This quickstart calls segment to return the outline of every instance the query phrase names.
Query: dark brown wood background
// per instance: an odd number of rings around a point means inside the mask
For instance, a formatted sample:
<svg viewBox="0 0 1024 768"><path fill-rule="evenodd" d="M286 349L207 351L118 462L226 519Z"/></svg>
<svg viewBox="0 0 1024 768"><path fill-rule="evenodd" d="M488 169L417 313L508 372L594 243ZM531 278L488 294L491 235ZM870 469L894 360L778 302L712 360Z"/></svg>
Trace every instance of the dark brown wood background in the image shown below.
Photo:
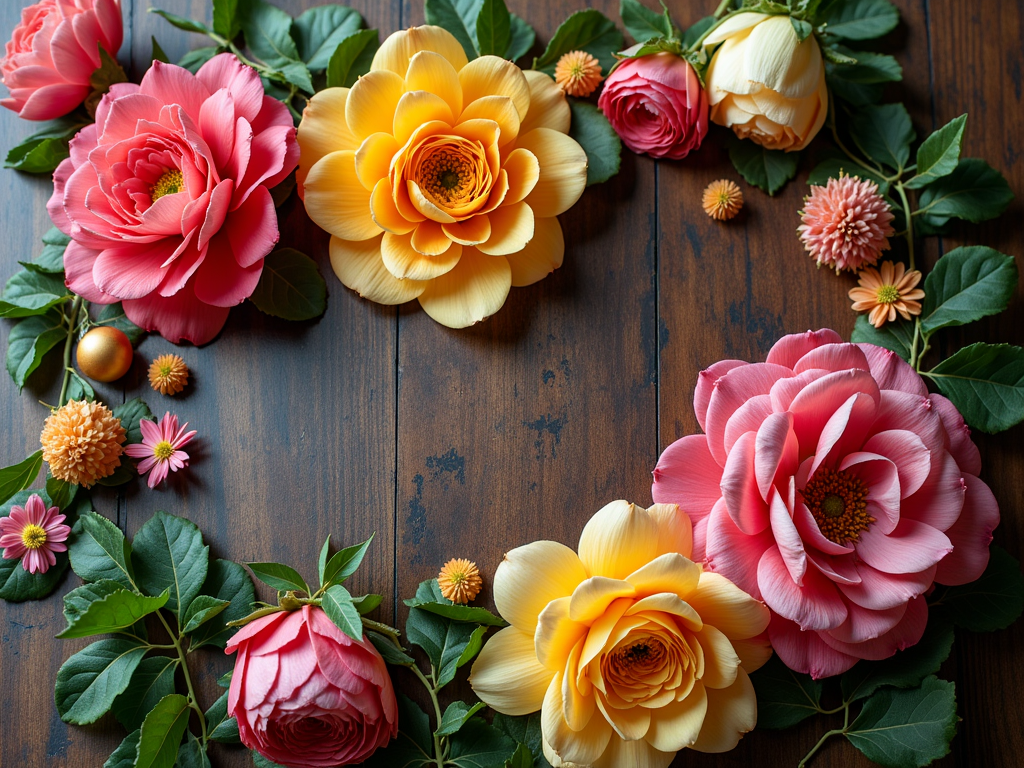
<svg viewBox="0 0 1024 768"><path fill-rule="evenodd" d="M290 324L263 316L250 305L235 309L222 335L206 348L176 348L154 335L142 344L126 381L97 388L107 403L142 395L158 415L171 409L199 431L191 468L154 493L138 483L122 496L96 494L95 505L132 535L158 508L189 517L201 527L215 555L240 561L273 560L295 563L311 575L324 537L349 544L376 532L375 544L354 588L385 594L381 617L393 621L401 600L451 556L469 557L490 577L505 550L542 537L574 545L587 518L605 503L621 497L649 505L651 471L663 446L699 429L690 406L697 373L720 358L762 359L775 339L786 333L829 326L848 336L855 320L845 293L854 282L816 269L795 237L806 172L774 199L743 184L747 207L730 225L712 223L698 206L703 186L719 177L737 178L714 132L696 156L663 164L625 152L619 177L593 189L562 219L567 247L564 267L535 286L513 290L501 313L475 328L456 332L437 325L413 304L397 310L365 302L341 286L330 271L325 236L309 223L294 199L284 209L283 241L315 256L329 281L328 313L317 322ZM898 0L904 20L886 44L905 66L906 83L893 95L906 100L921 134L969 111L965 155L984 157L1024 193L1024 135L1021 131L1024 1ZM0 605L0 765L12 768L99 767L124 734L110 716L85 729L62 724L53 705L53 680L61 662L88 642L54 640L63 625L60 596L77 581L72 574L47 601ZM1024 624L990 636L960 636L944 672L955 680L962 723L945 766L1008 768L1021 765ZM39 252L50 182L7 170L0 185L1 279ZM995 540L1019 557L1024 536L1017 505L1024 487L1024 458L1020 429L995 437L978 435L985 471L1004 512ZM6 375L0 376L0 463L12 464L36 449L46 411L36 400L57 397L43 382L57 378L58 365L39 371L20 396ZM785 733L755 732L727 756L681 756L677 765L793 767L830 724L825 717ZM152 0L123 0L127 34L121 56L136 80L147 67L154 33L172 59L203 43L146 12ZM1020 200L998 221L925 245L930 258L961 243L982 243L1019 257L1024 251ZM567 14L587 4L617 18L617 0L510 0L509 6L532 23L544 43ZM182 354L194 373L194 385L176 399L151 392L143 376L148 360L171 349ZM382 35L424 20L420 0L355 0L351 2ZM1008 313L970 329L971 340L1023 342L1024 302L1019 297ZM212 681L230 665L220 654L202 652L192 661L208 705L216 694ZM853 747L836 739L814 761L820 768L869 765ZM163 0L152 4L186 16L209 18L209 0ZM716 2L668 2L677 21L685 25L712 11ZM34 127L0 109L4 150ZM249 765L245 751L217 746L211 751L215 767ZM22 2L6 0L0 8L0 31L13 28ZM295 14L317 0L275 0Z"/></svg>

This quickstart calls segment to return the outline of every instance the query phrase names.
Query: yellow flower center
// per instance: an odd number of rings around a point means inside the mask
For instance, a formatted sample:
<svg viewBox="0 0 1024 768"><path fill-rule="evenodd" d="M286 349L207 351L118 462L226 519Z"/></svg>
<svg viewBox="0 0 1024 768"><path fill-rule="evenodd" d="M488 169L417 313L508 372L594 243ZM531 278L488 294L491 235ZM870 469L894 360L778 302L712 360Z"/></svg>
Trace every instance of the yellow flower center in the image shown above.
<svg viewBox="0 0 1024 768"><path fill-rule="evenodd" d="M154 446L153 451L154 457L160 460L168 460L174 452L175 449L171 443L167 441L160 441Z"/></svg>
<svg viewBox="0 0 1024 768"><path fill-rule="evenodd" d="M38 549L46 543L47 539L47 534L44 528L38 525L30 524L24 527L21 536L23 545L30 550Z"/></svg>
<svg viewBox="0 0 1024 768"><path fill-rule="evenodd" d="M151 189L151 199L154 203L160 198L166 195L181 192L184 185L183 176L181 171L177 169L171 169L166 171L157 181Z"/></svg>
<svg viewBox="0 0 1024 768"><path fill-rule="evenodd" d="M894 285L883 285L877 290L876 299L880 304L891 304L899 300L900 296L899 290Z"/></svg>
<svg viewBox="0 0 1024 768"><path fill-rule="evenodd" d="M454 203L464 198L473 176L473 170L471 162L459 153L441 148L431 154L419 166L418 181L423 191L439 202Z"/></svg>
<svg viewBox="0 0 1024 768"><path fill-rule="evenodd" d="M843 545L859 539L859 534L876 521L866 511L868 490L861 480L845 471L836 471L823 467L816 472L802 492L804 500L811 512L823 536L833 542Z"/></svg>

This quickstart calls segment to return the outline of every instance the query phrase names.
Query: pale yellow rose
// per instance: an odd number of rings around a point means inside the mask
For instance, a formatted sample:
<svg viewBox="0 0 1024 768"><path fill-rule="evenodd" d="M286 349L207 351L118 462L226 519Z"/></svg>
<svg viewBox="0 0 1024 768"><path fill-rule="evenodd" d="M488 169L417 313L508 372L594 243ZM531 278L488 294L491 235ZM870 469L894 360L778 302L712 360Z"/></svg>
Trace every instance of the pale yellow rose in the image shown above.
<svg viewBox="0 0 1024 768"><path fill-rule="evenodd" d="M813 35L800 42L788 16L743 12L729 17L704 40L705 49L717 45L706 74L706 84L713 122L730 128L741 138L747 138L769 149L792 151L804 148L823 126L828 110L828 96L821 50Z"/></svg>
<svg viewBox="0 0 1024 768"><path fill-rule="evenodd" d="M310 219L331 234L331 263L341 282L366 298L382 304L400 304L416 298L432 318L448 327L466 327L491 315L503 305L511 286L529 286L562 264L564 244L557 216L575 204L585 188L588 161L583 150L569 135L570 111L564 95L549 75L524 71L500 57L484 56L470 62L454 36L439 27L423 26L397 32L388 38L375 55L371 69L350 88L328 88L309 100L297 133L301 152L297 181Z"/></svg>
<svg viewBox="0 0 1024 768"><path fill-rule="evenodd" d="M676 505L657 504L647 510L618 500L601 509L584 528L577 553L559 543L541 540L510 551L494 575L493 590L498 611L511 625L492 636L474 664L470 681L479 698L499 712L521 716L541 709L544 752L551 765L602 768L666 768L677 751L687 747L706 752L728 751L756 724L756 699L748 674L762 665L772 653L763 634L770 618L767 608L718 574L707 572L688 558L692 549L691 521Z"/></svg>

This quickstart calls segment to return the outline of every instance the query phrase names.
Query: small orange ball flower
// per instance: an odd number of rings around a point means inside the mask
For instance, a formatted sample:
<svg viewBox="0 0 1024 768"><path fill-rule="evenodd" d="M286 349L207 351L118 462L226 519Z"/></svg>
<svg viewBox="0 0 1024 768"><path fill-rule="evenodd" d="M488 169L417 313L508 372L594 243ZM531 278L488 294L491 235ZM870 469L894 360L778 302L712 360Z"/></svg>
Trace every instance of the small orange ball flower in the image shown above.
<svg viewBox="0 0 1024 768"><path fill-rule="evenodd" d="M153 361L148 370L148 375L152 388L163 395L173 395L183 391L188 381L189 369L180 356L173 354L165 354L158 357Z"/></svg>
<svg viewBox="0 0 1024 768"><path fill-rule="evenodd" d="M855 311L869 311L869 320L876 328L880 328L887 322L894 322L898 314L907 320L916 315L920 315L922 310L920 301L925 295L924 291L916 287L922 278L921 271L913 270L908 272L903 264L886 261L880 265L880 269L869 267L859 272L859 285L849 291L849 297L854 302L851 308Z"/></svg>
<svg viewBox="0 0 1024 768"><path fill-rule="evenodd" d="M466 559L451 559L443 567L438 577L438 582L443 596L454 603L459 604L465 604L471 602L480 592L482 585L482 579L476 564Z"/></svg>
<svg viewBox="0 0 1024 768"><path fill-rule="evenodd" d="M702 200L702 207L709 217L715 220L724 221L734 218L740 211L744 202L742 193L738 185L730 180L722 179L713 182L704 190Z"/></svg>
<svg viewBox="0 0 1024 768"><path fill-rule="evenodd" d="M88 488L100 479L110 476L121 463L122 445L125 441L125 431L119 419L103 404L89 401L71 401L47 417L41 436L43 458L55 478Z"/></svg>
<svg viewBox="0 0 1024 768"><path fill-rule="evenodd" d="M597 59L587 52L577 50L563 54L556 65L555 80L559 87L568 95L578 97L586 97L594 92L602 80L600 64Z"/></svg>

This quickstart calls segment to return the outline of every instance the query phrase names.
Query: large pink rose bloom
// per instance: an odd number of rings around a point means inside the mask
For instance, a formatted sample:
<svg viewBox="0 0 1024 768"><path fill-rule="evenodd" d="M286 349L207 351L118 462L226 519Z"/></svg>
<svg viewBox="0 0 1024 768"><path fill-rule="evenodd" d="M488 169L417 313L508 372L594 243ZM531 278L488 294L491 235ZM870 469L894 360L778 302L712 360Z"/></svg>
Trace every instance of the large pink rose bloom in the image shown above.
<svg viewBox="0 0 1024 768"><path fill-rule="evenodd" d="M355 641L335 626L321 609L303 605L300 611L276 613L253 621L237 633L227 645L227 653L238 651L228 697L228 715L236 718L242 743L274 762L292 768L324 768L361 763L397 735L398 719L396 698L383 659L368 640Z"/></svg>
<svg viewBox="0 0 1024 768"><path fill-rule="evenodd" d="M598 105L626 146L634 152L647 154L656 158L680 159L699 147L708 129L708 100L695 72L688 62L674 54L664 52L622 61L607 77Z"/></svg>
<svg viewBox="0 0 1024 768"><path fill-rule="evenodd" d="M982 463L961 415L945 397L929 394L921 377L894 353L876 346L847 344L831 330L784 337L772 349L764 364L725 360L700 373L694 397L696 416L706 434L685 437L666 448L654 472L654 500L679 503L694 521L694 555L768 605L773 613L768 635L777 653L790 668L819 677L840 674L861 659L883 659L920 640L928 618L925 593L935 582L954 586L977 580L987 565L993 530L999 522L998 506L988 486L977 477Z"/></svg>
<svg viewBox="0 0 1024 768"><path fill-rule="evenodd" d="M70 143L71 155L57 169L48 210L55 225L72 238L64 257L68 288L90 301L107 304L122 301L129 320L174 342L186 339L198 345L209 341L223 328L230 308L250 297L260 278L265 257L279 240L276 210L269 190L295 169L299 153L292 119L283 103L264 95L258 74L228 53L211 58L195 75L180 67L155 61L139 85L117 83L103 99L96 112L96 124L83 129Z"/></svg>
<svg viewBox="0 0 1024 768"><path fill-rule="evenodd" d="M124 36L120 8L118 0L42 0L23 9L21 22L14 30L0 65L0 78L10 91L10 96L0 102L5 107L19 113L22 118L33 120L47 120L62 116L76 109L91 92L90 77L101 65L100 46L112 57L116 57Z"/></svg>

